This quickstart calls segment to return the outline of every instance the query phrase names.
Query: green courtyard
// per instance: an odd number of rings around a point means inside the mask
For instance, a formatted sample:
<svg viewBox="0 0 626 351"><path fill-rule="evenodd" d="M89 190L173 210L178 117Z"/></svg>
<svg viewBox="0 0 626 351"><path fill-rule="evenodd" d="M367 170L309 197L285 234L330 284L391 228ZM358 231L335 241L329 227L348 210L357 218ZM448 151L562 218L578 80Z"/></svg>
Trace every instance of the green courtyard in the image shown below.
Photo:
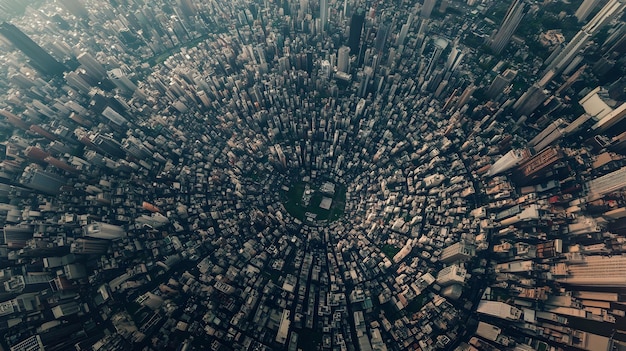
<svg viewBox="0 0 626 351"><path fill-rule="evenodd" d="M290 186L288 191L282 193L282 197L285 208L290 215L304 222L307 218L311 218L315 221L324 221L333 222L340 218L344 213L346 198L346 188L343 184L325 183L334 185L334 193L324 192L322 189L324 184L298 182Z"/></svg>

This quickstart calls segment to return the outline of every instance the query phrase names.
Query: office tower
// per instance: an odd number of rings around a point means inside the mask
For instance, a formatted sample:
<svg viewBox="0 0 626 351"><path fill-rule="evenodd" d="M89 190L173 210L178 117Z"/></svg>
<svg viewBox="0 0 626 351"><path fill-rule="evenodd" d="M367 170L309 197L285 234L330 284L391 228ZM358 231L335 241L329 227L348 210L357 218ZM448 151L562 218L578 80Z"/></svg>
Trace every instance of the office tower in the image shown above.
<svg viewBox="0 0 626 351"><path fill-rule="evenodd" d="M623 188L626 187L626 167L622 167L622 168L602 176L589 181L585 185L586 190L587 188L589 194L595 196L602 196L609 193L614 192Z"/></svg>
<svg viewBox="0 0 626 351"><path fill-rule="evenodd" d="M465 268L456 264L445 267L438 273L436 280L437 284L443 286L447 286L453 284L464 284L467 274L467 272Z"/></svg>
<svg viewBox="0 0 626 351"><path fill-rule="evenodd" d="M609 37L605 41L602 46L602 47L608 55L616 52L622 54L626 53L626 24L621 22Z"/></svg>
<svg viewBox="0 0 626 351"><path fill-rule="evenodd" d="M490 99L494 99L500 94L510 85L512 81L517 75L517 70L507 69L502 73L497 75L491 84L486 93L486 97Z"/></svg>
<svg viewBox="0 0 626 351"><path fill-rule="evenodd" d="M425 19L426 19L430 18L432 11L434 8L436 1L437 0L424 0L423 4L421 8L420 16Z"/></svg>
<svg viewBox="0 0 626 351"><path fill-rule="evenodd" d="M358 73L362 76L361 77L358 93L359 97L364 97L367 95L367 91L370 83L373 77L373 72L374 74L373 68L369 66L365 66L367 67L364 67L363 71Z"/></svg>
<svg viewBox="0 0 626 351"><path fill-rule="evenodd" d="M142 141L132 136L130 136L124 140L122 145L125 151L131 156L135 158L140 160L145 159L152 156L152 154L143 143Z"/></svg>
<svg viewBox="0 0 626 351"><path fill-rule="evenodd" d="M129 93L133 93L137 88L137 86L123 73L121 69L116 68L107 72L108 74L108 78L120 89L125 91Z"/></svg>
<svg viewBox="0 0 626 351"><path fill-rule="evenodd" d="M320 0L320 13L321 31L325 31L328 18L328 0Z"/></svg>
<svg viewBox="0 0 626 351"><path fill-rule="evenodd" d="M350 27L349 39L348 44L350 50L353 54L358 55L360 48L360 41L364 23L365 17L362 11L363 10L359 10L353 14L351 18Z"/></svg>
<svg viewBox="0 0 626 351"><path fill-rule="evenodd" d="M44 345L39 334L35 334L15 344L10 347L10 351L41 351L45 350Z"/></svg>
<svg viewBox="0 0 626 351"><path fill-rule="evenodd" d="M599 3L601 1L599 0L584 0L580 6L578 8L575 13L575 17L578 19L578 22L584 22L587 17Z"/></svg>
<svg viewBox="0 0 626 351"><path fill-rule="evenodd" d="M349 73L350 53L351 49L347 46L343 46L339 48L338 53L337 67L338 71L346 73Z"/></svg>
<svg viewBox="0 0 626 351"><path fill-rule="evenodd" d="M128 122L125 118L112 108L108 106L102 111L102 116L106 117L109 120L119 126L122 126L128 123Z"/></svg>
<svg viewBox="0 0 626 351"><path fill-rule="evenodd" d="M537 83L535 83L514 103L513 108L515 116L528 116L542 103L548 98L547 92Z"/></svg>
<svg viewBox="0 0 626 351"><path fill-rule="evenodd" d="M460 108L466 104L469 100L476 89L476 85L471 84L465 89L459 98L456 105L456 108Z"/></svg>
<svg viewBox="0 0 626 351"><path fill-rule="evenodd" d="M514 168L526 160L530 157L530 153L525 149L515 149L511 150L501 157L495 162L493 163L486 174L488 176L494 176L502 173Z"/></svg>
<svg viewBox="0 0 626 351"><path fill-rule="evenodd" d="M469 244L463 241L458 242L448 246L442 250L440 257L440 261L444 263L453 263L459 261L466 261L473 257L476 253L474 245Z"/></svg>
<svg viewBox="0 0 626 351"><path fill-rule="evenodd" d="M110 240L119 239L125 237L126 233L122 227L106 223L99 222L95 222L90 224L83 227L83 233L85 237L100 239L105 239Z"/></svg>
<svg viewBox="0 0 626 351"><path fill-rule="evenodd" d="M567 271L566 276L556 278L555 281L565 284L580 286L607 287L626 287L626 256L622 255L617 255L613 256L585 256L582 263L567 265Z"/></svg>
<svg viewBox="0 0 626 351"><path fill-rule="evenodd" d="M386 25L382 24L379 28L376 35L375 39L374 50L375 48L375 53L379 55L383 52L388 33L388 28Z"/></svg>
<svg viewBox="0 0 626 351"><path fill-rule="evenodd" d="M446 61L445 68L449 71L447 72L451 72L455 71L465 55L464 53L455 46L451 49L451 51Z"/></svg>
<svg viewBox="0 0 626 351"><path fill-rule="evenodd" d="M95 79L100 79L107 76L107 72L100 62L98 62L90 53L84 52L77 56L77 60L84 68L88 75Z"/></svg>
<svg viewBox="0 0 626 351"><path fill-rule="evenodd" d="M609 131L609 129L615 126L626 118L626 103L622 103L622 104L614 109L604 117L591 127L597 133L604 133ZM610 132L611 133L615 134L624 130L622 128L618 128Z"/></svg>
<svg viewBox="0 0 626 351"><path fill-rule="evenodd" d="M512 179L520 185L527 184L540 178L550 171L555 164L563 159L564 155L562 151L557 147L550 147L543 150L532 157L526 160L514 171Z"/></svg>
<svg viewBox="0 0 626 351"><path fill-rule="evenodd" d="M444 13L445 13L449 4L449 0L442 0L439 8L438 11L443 14Z"/></svg>
<svg viewBox="0 0 626 351"><path fill-rule="evenodd" d="M563 119L560 118L555 121L551 123L547 127L528 142L528 146L533 149L534 152L538 152L554 142L563 136L565 131L566 123Z"/></svg>
<svg viewBox="0 0 626 351"><path fill-rule="evenodd" d="M59 194L61 187L67 183L66 179L62 176L43 171L33 164L25 168L22 175L19 180L19 183L29 188L53 195Z"/></svg>
<svg viewBox="0 0 626 351"><path fill-rule="evenodd" d="M33 226L27 225L5 225L3 229L3 238L4 240L3 244L10 248L21 248L25 247L28 240L32 239L34 234L34 230Z"/></svg>
<svg viewBox="0 0 626 351"><path fill-rule="evenodd" d="M185 16L190 17L197 15L197 10L195 6L193 1L189 0L176 0L177 4L180 8Z"/></svg>
<svg viewBox="0 0 626 351"><path fill-rule="evenodd" d="M106 252L110 244L110 241L106 240L91 238L77 238L70 246L70 252L77 254L101 254Z"/></svg>
<svg viewBox="0 0 626 351"><path fill-rule="evenodd" d="M522 310L508 304L499 301L495 301L481 300L478 306L476 311L479 313L484 314L503 319L512 320L516 321L520 319L522 315Z"/></svg>
<svg viewBox="0 0 626 351"><path fill-rule="evenodd" d="M431 72L434 70L437 63L442 52L446 49L448 45L448 41L442 38L438 38L434 40L434 48L426 68L424 72L424 77L429 80Z"/></svg>
<svg viewBox="0 0 626 351"><path fill-rule="evenodd" d="M25 54L29 59L29 64L38 71L43 74L49 76L61 76L66 69L66 67L55 59L48 53L25 34L17 27L4 21L0 26L0 34L7 38L14 46Z"/></svg>
<svg viewBox="0 0 626 351"><path fill-rule="evenodd" d="M559 53L556 57L550 61L548 66L544 72L544 78L540 80L546 84L556 75L560 73L569 65L572 60L593 36L599 32L603 26L611 21L616 17L620 15L626 6L626 0L609 0L607 4L577 33Z"/></svg>
<svg viewBox="0 0 626 351"><path fill-rule="evenodd" d="M496 55L500 54L509 42L511 38L518 26L524 14L524 4L523 0L514 0L508 9L503 21L500 27L492 38L489 39L489 45L491 49Z"/></svg>
<svg viewBox="0 0 626 351"><path fill-rule="evenodd" d="M49 282L52 278L52 275L48 273L36 272L32 273L28 272L21 275L12 276L8 281L3 282L5 292L12 293L27 293L31 292L40 291L48 287L49 286Z"/></svg>
<svg viewBox="0 0 626 351"><path fill-rule="evenodd" d="M401 28L400 32L396 40L396 41L395 45L398 46L403 45L407 35L410 28L410 23L405 23Z"/></svg>

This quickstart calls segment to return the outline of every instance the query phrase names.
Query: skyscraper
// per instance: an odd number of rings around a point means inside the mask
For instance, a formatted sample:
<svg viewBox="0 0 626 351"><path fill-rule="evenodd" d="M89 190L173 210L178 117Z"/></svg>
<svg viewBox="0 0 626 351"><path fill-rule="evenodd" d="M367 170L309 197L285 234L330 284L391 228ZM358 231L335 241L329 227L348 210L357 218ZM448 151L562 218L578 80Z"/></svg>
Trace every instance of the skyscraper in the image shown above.
<svg viewBox="0 0 626 351"><path fill-rule="evenodd" d="M584 0L575 13L575 16L578 20L578 22L584 22L586 18L593 10L598 4L601 0Z"/></svg>
<svg viewBox="0 0 626 351"><path fill-rule="evenodd" d="M53 76L61 76L67 68L55 59L48 53L25 34L17 27L4 21L0 26L0 34L7 38L11 43L28 57L30 65L44 75Z"/></svg>
<svg viewBox="0 0 626 351"><path fill-rule="evenodd" d="M517 75L517 70L507 69L502 73L500 74L494 79L486 93L486 96L490 99L496 98L499 94L503 92L506 87L510 85L512 81Z"/></svg>
<svg viewBox="0 0 626 351"><path fill-rule="evenodd" d="M339 48L338 53L338 59L337 70L346 73L350 72L349 71L349 62L350 58L349 54L351 49L347 46L343 46Z"/></svg>
<svg viewBox="0 0 626 351"><path fill-rule="evenodd" d="M528 116L542 103L549 97L544 90L539 84L535 83L514 103L513 108L515 116Z"/></svg>
<svg viewBox="0 0 626 351"><path fill-rule="evenodd" d="M100 79L107 76L107 72L100 62L98 62L90 53L84 52L77 56L78 62L83 66L85 70L92 78L96 79Z"/></svg>
<svg viewBox="0 0 626 351"><path fill-rule="evenodd" d="M518 26L524 14L524 9L525 3L521 0L514 0L508 9L503 21L500 27L493 37L489 39L489 46L495 54L500 54L503 49L507 45Z"/></svg>
<svg viewBox="0 0 626 351"><path fill-rule="evenodd" d="M626 255L608 257L604 256L586 256L583 263L579 264L567 265L567 275L562 277L557 277L556 281L566 284L581 286L592 286L601 287L605 286L612 287L626 287Z"/></svg>
<svg viewBox="0 0 626 351"><path fill-rule="evenodd" d="M348 45L351 52L355 55L359 53L360 45L360 41L365 17L362 11L359 10L352 15L350 25L350 29Z"/></svg>
<svg viewBox="0 0 626 351"><path fill-rule="evenodd" d="M609 0L607 4L577 33L550 63L544 72L544 78L540 81L546 84L550 81L552 77L562 72L585 45L589 39L599 32L603 26L621 14L626 6L626 0Z"/></svg>
<svg viewBox="0 0 626 351"><path fill-rule="evenodd" d="M19 181L19 183L29 188L53 195L59 194L61 187L67 183L66 179L62 176L44 171L33 165L31 165L26 167Z"/></svg>
<svg viewBox="0 0 626 351"><path fill-rule="evenodd" d="M448 45L448 41L443 38L435 38L434 41L434 48L431 55L426 68L424 72L424 75L427 79L430 78L430 75L434 70L442 52L446 49Z"/></svg>
<svg viewBox="0 0 626 351"><path fill-rule="evenodd" d="M320 13L321 31L325 31L327 19L328 19L328 0L320 0Z"/></svg>
<svg viewBox="0 0 626 351"><path fill-rule="evenodd" d="M430 16L435 5L436 1L437 0L424 0L420 13L422 18L426 19L430 18Z"/></svg>
<svg viewBox="0 0 626 351"><path fill-rule="evenodd" d="M388 33L388 27L384 24L379 27L379 28L376 35L374 49L375 47L375 53L380 55L382 52L384 48Z"/></svg>

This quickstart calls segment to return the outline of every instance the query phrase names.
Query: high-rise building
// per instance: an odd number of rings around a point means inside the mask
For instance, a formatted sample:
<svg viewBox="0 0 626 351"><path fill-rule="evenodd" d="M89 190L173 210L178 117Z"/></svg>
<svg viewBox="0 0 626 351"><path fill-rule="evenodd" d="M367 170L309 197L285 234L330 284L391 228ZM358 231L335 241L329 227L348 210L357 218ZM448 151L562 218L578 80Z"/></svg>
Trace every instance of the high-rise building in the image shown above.
<svg viewBox="0 0 626 351"><path fill-rule="evenodd" d="M459 261L466 261L472 258L476 254L474 245L469 244L464 241L460 241L448 246L442 250L440 257L440 261L444 263L451 263Z"/></svg>
<svg viewBox="0 0 626 351"><path fill-rule="evenodd" d="M420 16L425 19L431 18L430 17L436 3L436 0L424 0L423 4L421 8Z"/></svg>
<svg viewBox="0 0 626 351"><path fill-rule="evenodd" d="M585 185L586 188L591 196L601 196L609 193L614 192L626 187L626 166L607 174L589 181Z"/></svg>
<svg viewBox="0 0 626 351"><path fill-rule="evenodd" d="M530 152L526 149L513 149L508 152L497 160L496 162L492 164L487 173L486 172L487 176L494 176L505 172L519 165L530 157Z"/></svg>
<svg viewBox="0 0 626 351"><path fill-rule="evenodd" d="M513 108L515 116L529 116L539 105L545 101L548 97L547 93L542 88L539 84L535 83L514 103Z"/></svg>
<svg viewBox="0 0 626 351"><path fill-rule="evenodd" d="M77 56L77 60L84 68L88 75L95 79L100 79L107 76L107 72L100 62L98 62L90 53L84 52Z"/></svg>
<svg viewBox="0 0 626 351"><path fill-rule="evenodd" d="M328 0L320 0L320 13L321 31L325 31L328 18Z"/></svg>
<svg viewBox="0 0 626 351"><path fill-rule="evenodd" d="M71 243L70 250L71 253L82 254L101 254L106 252L110 244L110 241L106 240L91 238L79 238Z"/></svg>
<svg viewBox="0 0 626 351"><path fill-rule="evenodd" d="M34 232L34 228L29 225L5 225L3 229L3 244L10 248L22 248L26 246L27 241L33 238Z"/></svg>
<svg viewBox="0 0 626 351"><path fill-rule="evenodd" d="M608 256L588 256L584 257L583 263L567 265L567 274L563 277L557 277L555 280L561 283L582 286L609 287L626 287L626 256L622 255Z"/></svg>
<svg viewBox="0 0 626 351"><path fill-rule="evenodd" d="M430 75L434 70L442 52L446 49L448 45L448 41L443 38L436 38L434 41L434 48L423 75L428 79Z"/></svg>
<svg viewBox="0 0 626 351"><path fill-rule="evenodd" d="M67 183L66 179L62 176L44 171L34 165L29 165L24 170L22 175L19 180L19 183L29 188L53 195L59 194L61 187Z"/></svg>
<svg viewBox="0 0 626 351"><path fill-rule="evenodd" d="M440 4L440 6L438 10L441 13L445 13L447 9L449 4L449 0L442 0Z"/></svg>
<svg viewBox="0 0 626 351"><path fill-rule="evenodd" d="M121 238L127 235L122 227L106 223L99 222L95 222L90 224L83 227L83 232L84 236L92 238L112 240Z"/></svg>
<svg viewBox="0 0 626 351"><path fill-rule="evenodd" d="M467 276L467 270L462 266L454 264L444 268L438 273L436 281L439 285L443 286L447 286L453 284L464 284L465 280Z"/></svg>
<svg viewBox="0 0 626 351"><path fill-rule="evenodd" d="M19 29L15 26L4 21L0 26L0 34L7 38L12 44L29 58L29 64L41 73L48 76L61 76L67 68L53 57Z"/></svg>
<svg viewBox="0 0 626 351"><path fill-rule="evenodd" d="M115 67L115 69L108 71L108 77L119 89L124 90L132 94L138 87L125 75L121 69Z"/></svg>
<svg viewBox="0 0 626 351"><path fill-rule="evenodd" d="M495 54L500 54L509 42L513 34L517 28L524 14L524 9L525 5L523 0L514 0L509 7L502 23L500 27L492 38L489 39L489 46Z"/></svg>
<svg viewBox="0 0 626 351"><path fill-rule="evenodd" d="M45 350L44 345L42 342L40 335L36 334L29 337L11 346L10 349L12 351L41 351Z"/></svg>
<svg viewBox="0 0 626 351"><path fill-rule="evenodd" d="M353 14L351 18L350 25L350 29L348 45L352 53L356 55L359 53L361 36L365 19L365 17L362 11L359 10Z"/></svg>
<svg viewBox="0 0 626 351"><path fill-rule="evenodd" d="M544 78L540 81L545 85L556 75L562 72L585 45L589 39L599 32L604 25L608 23L621 14L626 7L626 0L609 0L605 6L577 33L559 53L555 58L549 58L549 64L544 73Z"/></svg>
<svg viewBox="0 0 626 351"><path fill-rule="evenodd" d="M350 47L344 46L343 46L338 49L338 54L337 67L338 71L346 73L350 72L349 71L350 51L351 51Z"/></svg>
<svg viewBox="0 0 626 351"><path fill-rule="evenodd" d="M517 70L510 69L506 69L503 73L497 75L488 89L486 93L486 97L490 99L494 99L505 90L505 88L509 86L514 78L515 78L517 74Z"/></svg>
<svg viewBox="0 0 626 351"><path fill-rule="evenodd" d="M584 22L587 17L592 12L595 7L599 4L600 0L584 0L578 8L575 13L575 17L578 19L578 22Z"/></svg>
<svg viewBox="0 0 626 351"><path fill-rule="evenodd" d="M381 54L384 49L384 48L388 33L388 27L384 24L379 27L379 28L376 35L374 49L375 47L375 53L379 55Z"/></svg>

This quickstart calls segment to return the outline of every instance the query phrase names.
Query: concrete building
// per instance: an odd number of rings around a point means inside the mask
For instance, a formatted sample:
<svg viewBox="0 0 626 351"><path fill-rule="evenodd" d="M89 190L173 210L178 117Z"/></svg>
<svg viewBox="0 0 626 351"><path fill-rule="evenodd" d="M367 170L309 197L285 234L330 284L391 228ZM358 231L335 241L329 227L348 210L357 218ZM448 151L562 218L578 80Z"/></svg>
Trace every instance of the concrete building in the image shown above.
<svg viewBox="0 0 626 351"><path fill-rule="evenodd" d="M453 263L459 261L463 262L468 260L472 258L476 253L474 245L469 244L464 241L460 241L444 248L440 256L440 261L444 263Z"/></svg>

